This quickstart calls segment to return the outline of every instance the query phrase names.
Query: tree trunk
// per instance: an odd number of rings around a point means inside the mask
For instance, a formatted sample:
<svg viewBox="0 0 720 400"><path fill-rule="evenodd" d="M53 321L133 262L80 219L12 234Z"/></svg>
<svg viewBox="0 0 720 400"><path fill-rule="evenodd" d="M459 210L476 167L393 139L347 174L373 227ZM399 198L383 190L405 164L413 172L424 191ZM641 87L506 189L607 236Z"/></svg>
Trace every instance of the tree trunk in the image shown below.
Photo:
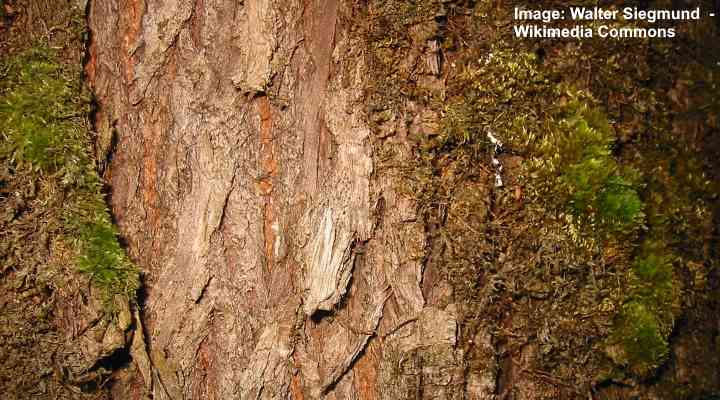
<svg viewBox="0 0 720 400"><path fill-rule="evenodd" d="M141 371L144 383L156 399L213 398L399 398L415 393L425 398L458 398L463 391L460 366L463 354L456 347L456 311L423 294L420 259L425 234L414 214L414 206L373 173L373 162L362 94L365 63L362 45L352 31L353 5L339 1L295 1L251 0L246 2L202 0L163 3L123 0L91 3L89 19L93 37L86 70L99 101L96 123L100 137L112 137L111 164L106 173L112 189L112 208L133 256L146 271L143 317L152 368ZM397 378L391 371L409 363L415 372Z"/></svg>
<svg viewBox="0 0 720 400"><path fill-rule="evenodd" d="M442 240L432 240L434 229L398 174L388 172L386 152L398 166L414 159L410 136L429 133L439 118L439 111L404 99L405 114L390 117L392 128L367 118L371 105L367 91L371 59L360 23L373 24L360 5L344 0L182 0L174 1L108 0L89 3L91 38L86 72L97 98L98 153L109 162L104 174L111 188L111 206L132 258L145 270L141 309L146 346L135 347L133 356L139 372L131 389L135 399L147 392L155 399L404 399L587 398L589 394L530 367L541 350L536 342L514 348L510 342L498 341L493 330L510 330L521 321L509 312L509 303L491 305L493 295L511 286L510 269L465 279L482 281L482 299L471 304L441 266ZM440 29L442 14L417 30L407 64L423 87L440 91L445 89L444 65L433 36L417 31ZM498 221L494 172L488 162L464 189L472 199L472 213L447 223L468 234L489 221ZM493 240L490 227L476 236L485 246ZM508 157L507 173L521 173ZM492 325L482 316L493 311ZM382 129L393 132L377 139Z"/></svg>

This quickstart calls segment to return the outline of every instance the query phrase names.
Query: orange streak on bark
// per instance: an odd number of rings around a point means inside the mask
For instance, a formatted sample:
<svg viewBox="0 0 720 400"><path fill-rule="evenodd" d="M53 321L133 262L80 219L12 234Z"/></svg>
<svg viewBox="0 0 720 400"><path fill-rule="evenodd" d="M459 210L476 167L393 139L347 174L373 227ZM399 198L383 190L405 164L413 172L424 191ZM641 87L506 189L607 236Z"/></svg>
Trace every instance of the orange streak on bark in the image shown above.
<svg viewBox="0 0 720 400"><path fill-rule="evenodd" d="M212 389L214 382L214 378L211 374L212 370L212 354L208 346L206 340L202 341L197 352L197 365L196 372L199 376L199 380L194 389L194 398L212 400L216 399L215 393Z"/></svg>
<svg viewBox="0 0 720 400"><path fill-rule="evenodd" d="M156 155L157 146L156 139L159 135L159 132L155 132L154 126L147 126L143 128L143 134L144 138L143 143L144 149L143 158L142 181L142 186L143 204L145 208L149 226L153 227L157 227L159 218L158 212L157 173L158 169Z"/></svg>
<svg viewBox="0 0 720 400"><path fill-rule="evenodd" d="M377 374L377 370L375 360L375 344L371 342L365 352L357 361L354 368L355 374L355 386L360 400L376 400L377 398L376 390Z"/></svg>
<svg viewBox="0 0 720 400"><path fill-rule="evenodd" d="M91 40L88 50L88 57L87 62L84 69L86 81L92 85L95 81L96 71L96 49L95 42Z"/></svg>
<svg viewBox="0 0 720 400"><path fill-rule="evenodd" d="M127 7L125 7L125 11L121 13L126 19L125 31L123 36L122 49L125 60L125 77L127 82L132 82L134 75L134 65L132 59L132 54L142 27L142 18L144 11L143 4L143 0L128 0Z"/></svg>
<svg viewBox="0 0 720 400"><path fill-rule="evenodd" d="M263 96L258 99L258 110L261 118L260 131L260 155L261 171L262 175L259 184L261 194L265 197L265 201L263 213L263 229L265 248L265 254L268 270L272 270L274 259L274 254L273 249L275 241L275 233L273 230L273 225L275 221L275 217L272 194L273 190L273 181L277 174L277 163L274 152L274 137L272 127L272 121L271 108L268 97Z"/></svg>
<svg viewBox="0 0 720 400"><path fill-rule="evenodd" d="M191 30L191 38L195 46L198 47L201 45L202 31L204 23L203 13L204 11L204 0L196 0L193 14L190 22Z"/></svg>
<svg viewBox="0 0 720 400"><path fill-rule="evenodd" d="M291 381L291 386L292 400L304 400L304 395L302 391L302 387L300 381L299 375L294 375Z"/></svg>

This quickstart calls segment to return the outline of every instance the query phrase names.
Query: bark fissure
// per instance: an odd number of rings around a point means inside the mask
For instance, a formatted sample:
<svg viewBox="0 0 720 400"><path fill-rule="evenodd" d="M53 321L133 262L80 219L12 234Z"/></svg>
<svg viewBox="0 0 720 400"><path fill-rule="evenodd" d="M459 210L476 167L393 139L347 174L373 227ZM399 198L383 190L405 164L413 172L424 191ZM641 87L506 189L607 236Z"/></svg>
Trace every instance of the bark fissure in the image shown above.
<svg viewBox="0 0 720 400"><path fill-rule="evenodd" d="M337 383L350 369L357 359L358 355L364 351L370 339L376 335L376 330L380 320L385 303L390 296L389 291L385 290L386 294L382 296L380 301L375 305L373 313L371 317L368 321L369 325L363 331L359 332L349 329L358 336L354 344L350 346L351 350L344 360L330 372L324 383L321 386L321 392L327 394Z"/></svg>

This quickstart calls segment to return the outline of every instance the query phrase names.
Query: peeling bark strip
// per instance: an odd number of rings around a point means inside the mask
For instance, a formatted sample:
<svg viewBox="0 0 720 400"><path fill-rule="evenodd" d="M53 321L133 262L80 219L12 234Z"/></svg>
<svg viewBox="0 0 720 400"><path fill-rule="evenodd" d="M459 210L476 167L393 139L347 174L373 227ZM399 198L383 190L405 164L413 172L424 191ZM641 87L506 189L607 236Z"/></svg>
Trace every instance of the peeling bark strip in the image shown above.
<svg viewBox="0 0 720 400"><path fill-rule="evenodd" d="M346 288L351 276L351 270L354 260L352 249L354 239L353 233L336 228L336 224L333 220L332 209L328 208L324 212L317 232L310 247L309 259L306 274L306 287L307 295L304 301L305 312L309 316L318 310L330 311L346 292Z"/></svg>
<svg viewBox="0 0 720 400"><path fill-rule="evenodd" d="M119 140L111 165L112 207L132 255L147 273L147 295L144 313L149 357L144 357L138 342L136 363L154 399L209 398L214 399L393 398L403 389L428 398L457 398L462 353L456 350L456 316L453 304L442 307L423 299L421 254L425 245L423 226L412 217L416 205L396 192L393 180L373 176L374 166L362 89L366 73L363 38L355 37L347 23L357 16L350 3L341 1L203 0L156 2L111 0L91 2L89 19L92 32L90 77L100 108L98 126L114 126ZM372 207L376 198L385 198L387 213L374 217Z"/></svg>
<svg viewBox="0 0 720 400"><path fill-rule="evenodd" d="M249 21L245 27L247 35L244 39L252 45L241 49L242 55L238 66L239 72L231 78L235 86L245 93L256 93L265 91L275 73L280 72L273 69L272 61L279 44L277 19L281 17L278 13L281 5L272 0L255 0L244 3Z"/></svg>

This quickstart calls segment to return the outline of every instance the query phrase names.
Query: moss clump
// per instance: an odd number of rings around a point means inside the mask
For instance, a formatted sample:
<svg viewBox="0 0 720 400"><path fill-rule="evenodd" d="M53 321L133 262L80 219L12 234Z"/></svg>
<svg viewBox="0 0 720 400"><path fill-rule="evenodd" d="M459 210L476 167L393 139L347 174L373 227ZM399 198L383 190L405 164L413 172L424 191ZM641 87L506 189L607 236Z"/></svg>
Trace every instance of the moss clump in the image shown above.
<svg viewBox="0 0 720 400"><path fill-rule="evenodd" d="M7 86L0 104L0 116L3 126L4 143L0 148L0 156L13 159L18 165L27 164L39 171L46 173L64 172L82 156L83 141L76 120L85 110L85 105L74 103L73 83L64 75L60 66L50 61L50 51L44 48L36 48L18 57L13 58L3 66Z"/></svg>
<svg viewBox="0 0 720 400"><path fill-rule="evenodd" d="M78 206L69 224L77 234L76 243L80 255L77 260L79 270L90 275L94 283L105 288L112 293L124 293L131 294L138 288L138 272L136 268L130 261L118 241L118 231L109 218L109 214L104 203L94 196L87 196L78 202Z"/></svg>
<svg viewBox="0 0 720 400"><path fill-rule="evenodd" d="M641 302L633 301L624 305L621 317L621 328L615 332L620 338L625 354L625 361L632 372L642 376L647 375L660 365L668 353L668 345L667 338L662 325L654 312Z"/></svg>
<svg viewBox="0 0 720 400"><path fill-rule="evenodd" d="M0 149L0 159L15 171L30 171L39 179L52 182L60 188L66 206L62 214L60 223L65 237L75 244L78 268L88 275L94 284L106 290L109 297L115 294L131 295L138 286L138 272L121 248L102 193L102 185L88 151L89 145L86 119L89 103L81 94L79 72L63 66L51 50L44 47L37 47L2 63L3 82L0 100L0 123L3 139Z"/></svg>
<svg viewBox="0 0 720 400"><path fill-rule="evenodd" d="M565 109L561 115L561 119L551 134L545 137L539 148L540 156L535 158L534 167L536 174L550 181L550 185L545 187L545 195L553 195L553 197L565 198L565 202L576 221L591 228L605 239L617 234L626 234L636 232L644 220L644 205L638 193L640 178L638 172L631 168L621 167L612 155L612 149L615 139L606 117L600 112L577 100L573 100Z"/></svg>
<svg viewBox="0 0 720 400"><path fill-rule="evenodd" d="M490 48L487 53L477 58L458 61L456 76L450 82L448 91L453 97L446 101L442 132L445 140L463 145L473 138L487 144L486 135L488 130L507 141L515 148L521 147L514 143L514 139L528 139L528 132L536 129L539 116L534 96L551 96L545 77L538 70L538 59L533 53L519 52L497 45Z"/></svg>
<svg viewBox="0 0 720 400"><path fill-rule="evenodd" d="M673 287L673 267L668 256L655 254L649 254L636 260L631 268L639 290L638 296L648 303L653 304L656 308L667 309L672 305Z"/></svg>
<svg viewBox="0 0 720 400"><path fill-rule="evenodd" d="M674 284L674 275L671 257L667 255L658 243L647 242L644 247L643 254L636 259L631 268L632 281L631 294L618 317L611 341L621 344L622 352L614 357L617 363L625 365L634 373L640 376L647 376L661 365L669 351L668 340L674 323L678 293Z"/></svg>

